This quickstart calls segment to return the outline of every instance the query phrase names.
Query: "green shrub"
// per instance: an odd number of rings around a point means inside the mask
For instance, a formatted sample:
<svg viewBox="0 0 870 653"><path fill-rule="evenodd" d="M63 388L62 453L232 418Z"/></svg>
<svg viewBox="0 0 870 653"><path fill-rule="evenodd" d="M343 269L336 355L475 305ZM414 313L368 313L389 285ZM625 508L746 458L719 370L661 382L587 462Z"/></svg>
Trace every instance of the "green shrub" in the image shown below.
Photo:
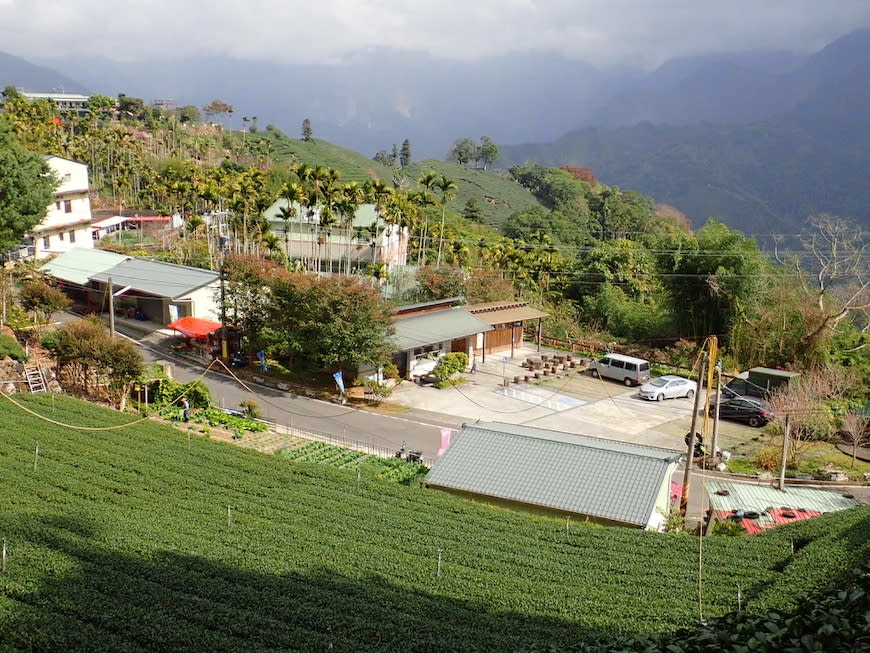
<svg viewBox="0 0 870 653"><path fill-rule="evenodd" d="M712 529L712 535L737 536L741 536L746 534L746 532L738 521L729 519L715 523Z"/></svg>
<svg viewBox="0 0 870 653"><path fill-rule="evenodd" d="M0 359L8 357L21 362L27 361L28 357L21 345L14 337L4 334L0 334Z"/></svg>
<svg viewBox="0 0 870 653"><path fill-rule="evenodd" d="M467 353L462 352L453 352L440 357L433 371L433 374L439 382L444 382L451 378L454 374L463 372L467 369L469 361Z"/></svg>
<svg viewBox="0 0 870 653"><path fill-rule="evenodd" d="M257 402L250 400L243 400L239 404L245 414L248 418L255 419L262 417L262 413Z"/></svg>
<svg viewBox="0 0 870 653"><path fill-rule="evenodd" d="M149 384L149 391L153 399L153 403L158 407L174 404L181 406L178 400L183 396L187 396L191 408L206 408L212 405L210 389L201 381L193 381L186 383L182 383L166 378L153 379Z"/></svg>
<svg viewBox="0 0 870 653"><path fill-rule="evenodd" d="M42 346L54 355L57 353L62 336L62 332L57 329L51 329L46 331L41 335L40 342Z"/></svg>
<svg viewBox="0 0 870 653"><path fill-rule="evenodd" d="M375 401L379 402L387 397L391 394L391 389L386 383L379 383L376 381L371 379L367 379L364 384L366 392L374 396Z"/></svg>
<svg viewBox="0 0 870 653"><path fill-rule="evenodd" d="M383 372L384 378L395 379L400 379L399 371L398 367L391 361L387 361L383 366Z"/></svg>
<svg viewBox="0 0 870 653"><path fill-rule="evenodd" d="M781 448L774 446L767 446L758 450L755 456L755 463L758 469L769 471L773 471L779 469L781 462Z"/></svg>

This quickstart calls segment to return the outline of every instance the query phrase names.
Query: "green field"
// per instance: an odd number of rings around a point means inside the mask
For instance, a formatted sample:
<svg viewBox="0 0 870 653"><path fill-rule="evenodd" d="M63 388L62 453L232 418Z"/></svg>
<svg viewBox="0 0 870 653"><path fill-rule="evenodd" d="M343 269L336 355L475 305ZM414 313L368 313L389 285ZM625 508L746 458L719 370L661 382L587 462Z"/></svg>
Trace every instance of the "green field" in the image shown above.
<svg viewBox="0 0 870 653"><path fill-rule="evenodd" d="M273 141L276 159L308 164L313 167L324 166L340 171L342 182L356 181L361 184L368 180L379 179L389 184L396 178L404 179L404 188L417 189L416 180L431 170L457 182L456 197L448 203L448 210L460 214L469 199L474 198L481 209L485 225L498 228L514 212L540 204L532 193L518 184L503 170L488 170L469 169L455 163L429 159L412 163L404 169L395 169L377 162L362 154L316 139L310 142L262 132ZM437 200L439 196L437 189L434 194Z"/></svg>
<svg viewBox="0 0 870 653"><path fill-rule="evenodd" d="M800 602L800 593L818 590L868 553L870 509L848 511L750 538L711 537L703 540L699 605L699 540L686 536L671 536L515 514L425 489L376 480L362 468L342 469L270 456L195 437L171 427L145 422L113 431L79 431L45 422L0 399L0 533L7 551L0 579L0 645L3 650L141 650L456 651L576 650L590 638L620 634L667 632L736 610L739 585L744 608L786 610ZM37 413L71 424L96 426L126 423L134 418L66 398L40 394L15 397Z"/></svg>
<svg viewBox="0 0 870 653"><path fill-rule="evenodd" d="M380 179L390 184L393 174L393 169L383 165L364 155L317 139L310 141L281 137L273 139L276 158L286 160L292 160L298 163L305 163L313 167L324 166L340 171L342 182L356 181L361 184L369 180Z"/></svg>
<svg viewBox="0 0 870 653"><path fill-rule="evenodd" d="M466 168L455 163L428 159L420 162L412 163L402 172L413 182L431 170L456 182L457 186L455 199L448 203L448 210L460 213L469 199L474 198L480 207L486 224L498 228L511 215L517 211L539 205L538 201L531 192L521 186L503 171L486 171ZM437 189L434 196L439 197Z"/></svg>

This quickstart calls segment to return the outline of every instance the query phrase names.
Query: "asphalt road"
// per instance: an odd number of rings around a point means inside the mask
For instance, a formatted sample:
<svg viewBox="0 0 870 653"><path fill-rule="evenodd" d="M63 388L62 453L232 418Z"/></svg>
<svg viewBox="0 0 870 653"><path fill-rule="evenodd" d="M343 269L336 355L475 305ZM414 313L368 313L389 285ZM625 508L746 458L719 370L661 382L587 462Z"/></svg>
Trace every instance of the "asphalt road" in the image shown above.
<svg viewBox="0 0 870 653"><path fill-rule="evenodd" d="M404 443L407 449L422 451L425 457L434 458L440 446L442 427L458 428L461 424L453 417L408 410L399 415L382 414L277 390L245 381L244 385L226 373L210 371L203 376L208 363L196 364L153 347L146 342L134 340L140 347L147 363L161 362L168 365L173 378L183 383L202 378L210 389L214 400L222 408L238 408L243 400L253 400L258 404L265 418L280 425L328 436L338 441L363 444L369 447L397 451Z"/></svg>

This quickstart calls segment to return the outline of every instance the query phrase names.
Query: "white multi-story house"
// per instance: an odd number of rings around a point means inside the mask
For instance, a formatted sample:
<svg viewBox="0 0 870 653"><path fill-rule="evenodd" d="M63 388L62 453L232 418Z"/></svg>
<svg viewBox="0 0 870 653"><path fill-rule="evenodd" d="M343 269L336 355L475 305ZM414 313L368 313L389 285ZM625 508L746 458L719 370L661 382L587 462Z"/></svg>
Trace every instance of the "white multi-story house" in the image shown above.
<svg viewBox="0 0 870 653"><path fill-rule="evenodd" d="M79 115L85 115L88 110L89 95L55 92L49 93L20 91L21 95L29 101L40 100L50 100L54 102L62 113L75 113Z"/></svg>
<svg viewBox="0 0 870 653"><path fill-rule="evenodd" d="M49 205L45 218L32 231L34 250L32 256L38 259L54 256L65 252L73 248L93 248L94 243L91 226L92 216L88 191L89 185L87 165L55 156L46 156L45 159L60 181L59 185L54 194L53 202Z"/></svg>
<svg viewBox="0 0 870 653"><path fill-rule="evenodd" d="M285 220L281 212L289 206L287 200L282 198L273 203L263 214L271 229L279 238L283 250L289 258L299 260L309 269L329 273L357 273L368 264L385 264L388 271L407 264L409 241L409 231L407 227L386 223L378 214L374 204L363 204L358 207L350 220L328 226L321 224L320 207L314 207L309 210L296 203L292 204L292 216Z"/></svg>

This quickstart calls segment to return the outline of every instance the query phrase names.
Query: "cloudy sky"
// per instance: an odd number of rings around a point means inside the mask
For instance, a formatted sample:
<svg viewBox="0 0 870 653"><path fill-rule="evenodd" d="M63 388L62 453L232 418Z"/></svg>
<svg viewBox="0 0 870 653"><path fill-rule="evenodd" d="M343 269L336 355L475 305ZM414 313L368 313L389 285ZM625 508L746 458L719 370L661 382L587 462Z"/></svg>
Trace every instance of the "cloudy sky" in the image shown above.
<svg viewBox="0 0 870 653"><path fill-rule="evenodd" d="M47 59L79 55L99 55L128 60L220 53L243 58L281 60L287 62L339 62L350 53L377 47L419 50L441 57L467 60L512 52L551 51L598 64L622 63L652 67L673 56L693 53L761 49L815 51L842 34L870 25L870 0L501 0L81 0L0 0L0 51L27 58Z"/></svg>

